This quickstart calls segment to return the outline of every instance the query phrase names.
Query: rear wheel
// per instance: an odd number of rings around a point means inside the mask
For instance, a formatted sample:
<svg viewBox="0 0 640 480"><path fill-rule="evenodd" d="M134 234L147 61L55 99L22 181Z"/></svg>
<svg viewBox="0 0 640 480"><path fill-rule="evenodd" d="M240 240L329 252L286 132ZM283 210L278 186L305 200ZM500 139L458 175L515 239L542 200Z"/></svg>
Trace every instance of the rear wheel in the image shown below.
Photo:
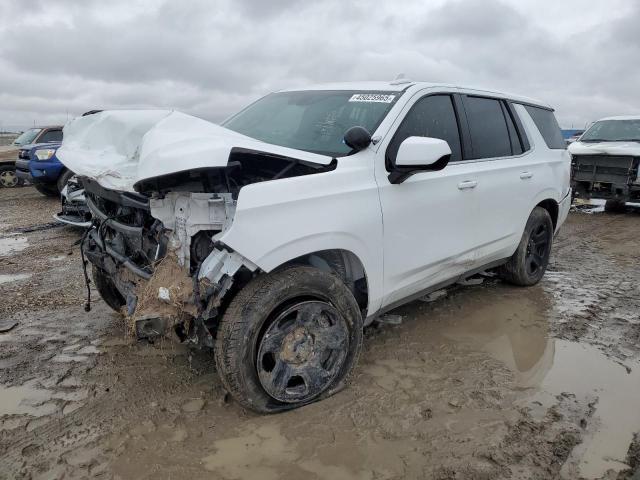
<svg viewBox="0 0 640 480"><path fill-rule="evenodd" d="M614 200L607 200L604 208L605 212L612 213L624 213L626 210L626 204L624 201Z"/></svg>
<svg viewBox="0 0 640 480"><path fill-rule="evenodd" d="M12 188L17 187L23 185L23 181L16 176L16 171L15 166L11 165L0 165L0 187L7 188Z"/></svg>
<svg viewBox="0 0 640 480"><path fill-rule="evenodd" d="M351 292L337 276L311 267L297 266L255 278L231 302L219 326L216 340L215 353L218 370L225 388L244 407L262 413L269 413L295 408L332 395L344 386L355 365L362 345L363 327L360 310Z"/></svg>
<svg viewBox="0 0 640 480"><path fill-rule="evenodd" d="M530 286L539 282L545 273L549 260L553 238L553 223L548 211L540 207L535 207L528 220L519 245L516 251L507 263L498 269L500 277L511 284L522 286Z"/></svg>
<svg viewBox="0 0 640 480"><path fill-rule="evenodd" d="M53 184L35 183L34 186L35 187L37 191L46 196L55 197L59 196L59 193L57 189L57 185Z"/></svg>
<svg viewBox="0 0 640 480"><path fill-rule="evenodd" d="M121 309L125 304L125 300L116 288L106 271L99 268L92 264L92 274L95 286L105 303L116 312L121 313Z"/></svg>

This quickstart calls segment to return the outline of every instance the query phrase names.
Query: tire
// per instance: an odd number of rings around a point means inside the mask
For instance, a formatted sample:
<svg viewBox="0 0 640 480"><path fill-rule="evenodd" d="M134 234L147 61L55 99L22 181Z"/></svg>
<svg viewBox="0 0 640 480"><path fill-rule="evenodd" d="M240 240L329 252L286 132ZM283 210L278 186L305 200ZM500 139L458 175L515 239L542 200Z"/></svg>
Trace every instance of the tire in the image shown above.
<svg viewBox="0 0 640 480"><path fill-rule="evenodd" d="M61 193L63 189L71 178L74 176L74 173L68 170L64 170L66 171L58 178L57 183L57 190L59 194Z"/></svg>
<svg viewBox="0 0 640 480"><path fill-rule="evenodd" d="M5 188L13 188L18 187L23 185L23 180L18 178L15 173L16 169L14 165L0 165L0 187Z"/></svg>
<svg viewBox="0 0 640 480"><path fill-rule="evenodd" d="M605 204L604 211L608 213L624 213L626 210L626 204L624 201L614 200L607 200Z"/></svg>
<svg viewBox="0 0 640 480"><path fill-rule="evenodd" d="M57 189L57 185L53 184L34 183L34 187L35 187L37 191L46 196L54 197L58 197L59 193Z"/></svg>
<svg viewBox="0 0 640 480"><path fill-rule="evenodd" d="M234 297L219 324L214 351L217 369L226 390L245 408L261 413L271 413L296 408L330 396L344 387L356 363L361 349L363 336L363 323L359 307L351 292L337 276L309 266L293 266L285 269L256 277Z"/></svg>
<svg viewBox="0 0 640 480"><path fill-rule="evenodd" d="M104 301L110 308L119 313L126 302L122 296L118 291L106 272L92 264L92 276L97 290Z"/></svg>
<svg viewBox="0 0 640 480"><path fill-rule="evenodd" d="M508 283L520 286L532 286L539 282L545 273L548 263L553 240L553 224L548 210L536 206L532 212L527 222L520 242L516 251L507 263L498 269L499 276Z"/></svg>

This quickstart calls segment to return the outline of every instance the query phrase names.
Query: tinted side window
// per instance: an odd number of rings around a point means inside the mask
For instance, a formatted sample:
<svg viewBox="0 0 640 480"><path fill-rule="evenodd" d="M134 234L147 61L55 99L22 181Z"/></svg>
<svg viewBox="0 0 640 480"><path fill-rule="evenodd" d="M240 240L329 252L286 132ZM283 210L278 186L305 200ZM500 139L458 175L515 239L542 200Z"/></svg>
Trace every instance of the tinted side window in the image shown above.
<svg viewBox="0 0 640 480"><path fill-rule="evenodd" d="M54 142L58 142L62 141L63 135L62 130L48 130L40 136L37 140L38 143Z"/></svg>
<svg viewBox="0 0 640 480"><path fill-rule="evenodd" d="M473 152L472 157L474 159L500 157L508 156L512 155L511 144L507 125L500 101L498 100L480 97L472 97L468 96L465 100L465 109L468 121Z"/></svg>
<svg viewBox="0 0 640 480"><path fill-rule="evenodd" d="M429 137L441 139L447 141L452 152L450 161L458 161L462 160L460 136L457 119L451 96L447 95L431 95L418 100L407 114L395 134L387 149L386 156L388 169L394 163L400 144L407 138L413 136Z"/></svg>
<svg viewBox="0 0 640 480"><path fill-rule="evenodd" d="M542 108L530 106L524 106L533 120L549 148L554 149L565 149L566 145L553 111Z"/></svg>

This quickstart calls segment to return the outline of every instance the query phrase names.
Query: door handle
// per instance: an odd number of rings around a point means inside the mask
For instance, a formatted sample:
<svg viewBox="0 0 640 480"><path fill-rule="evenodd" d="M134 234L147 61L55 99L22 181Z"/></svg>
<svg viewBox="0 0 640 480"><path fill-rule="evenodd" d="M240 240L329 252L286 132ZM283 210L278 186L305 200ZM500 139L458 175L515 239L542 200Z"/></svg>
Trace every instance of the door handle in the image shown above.
<svg viewBox="0 0 640 480"><path fill-rule="evenodd" d="M460 183L457 185L458 189L462 190L467 189L472 189L476 187L478 182L473 180L468 180L470 181L464 181Z"/></svg>
<svg viewBox="0 0 640 480"><path fill-rule="evenodd" d="M533 173L531 172L525 171L520 174L520 179L527 180L525 179L529 179L533 177Z"/></svg>

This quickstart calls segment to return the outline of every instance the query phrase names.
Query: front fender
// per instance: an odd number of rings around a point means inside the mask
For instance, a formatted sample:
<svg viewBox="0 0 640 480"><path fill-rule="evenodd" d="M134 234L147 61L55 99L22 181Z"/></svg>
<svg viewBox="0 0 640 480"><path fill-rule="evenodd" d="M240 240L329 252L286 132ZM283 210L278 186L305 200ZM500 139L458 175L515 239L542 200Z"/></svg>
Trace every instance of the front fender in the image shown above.
<svg viewBox="0 0 640 480"><path fill-rule="evenodd" d="M287 262L303 255L324 250L338 249L350 251L359 258L367 275L369 291L369 312L377 310L382 302L382 217L377 189L372 170L355 161L348 167L320 174L276 180L248 185L241 190L232 224L218 239L265 271L269 272Z"/></svg>

